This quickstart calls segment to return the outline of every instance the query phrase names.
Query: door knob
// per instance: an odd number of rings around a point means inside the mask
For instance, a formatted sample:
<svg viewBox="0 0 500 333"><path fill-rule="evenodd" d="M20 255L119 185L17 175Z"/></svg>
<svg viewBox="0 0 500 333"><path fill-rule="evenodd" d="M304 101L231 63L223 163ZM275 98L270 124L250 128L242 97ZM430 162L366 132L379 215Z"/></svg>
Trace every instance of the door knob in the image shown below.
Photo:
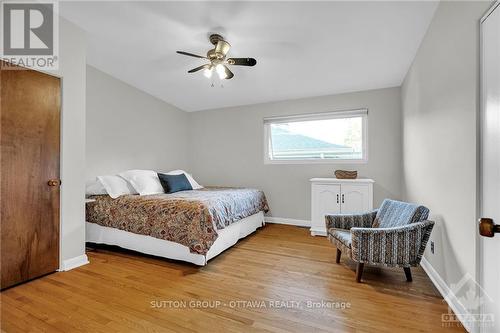
<svg viewBox="0 0 500 333"><path fill-rule="evenodd" d="M494 237L495 232L496 233L500 233L500 225L495 224L491 218L481 218L479 221L479 232L481 236L488 237Z"/></svg>
<svg viewBox="0 0 500 333"><path fill-rule="evenodd" d="M59 181L61 180L56 179L52 179L48 181L48 185L51 186L59 186L61 182Z"/></svg>

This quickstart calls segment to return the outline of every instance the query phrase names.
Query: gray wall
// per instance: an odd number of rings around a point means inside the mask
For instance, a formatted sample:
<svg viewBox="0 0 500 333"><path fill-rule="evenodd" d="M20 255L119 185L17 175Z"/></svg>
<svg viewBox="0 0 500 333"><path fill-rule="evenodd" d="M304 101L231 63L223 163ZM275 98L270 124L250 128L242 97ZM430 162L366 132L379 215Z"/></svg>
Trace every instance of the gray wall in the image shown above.
<svg viewBox="0 0 500 333"><path fill-rule="evenodd" d="M476 184L477 125L478 113L478 66L479 20L489 6L491 2L441 2L402 87L403 123L403 187L404 195L407 200L421 203L431 208L431 217L437 224L430 239L436 243L436 251L433 256L428 249L424 256L448 285L457 283L466 272L476 277Z"/></svg>
<svg viewBox="0 0 500 333"><path fill-rule="evenodd" d="M85 243L84 200L85 186L84 182L85 166L85 69L86 60L85 53L86 44L84 32L74 25L60 17L60 31L59 42L60 48L59 69L55 74L62 78L61 149L61 195L60 268L64 270L67 264L72 259L81 262L85 262Z"/></svg>
<svg viewBox="0 0 500 333"><path fill-rule="evenodd" d="M375 180L375 205L379 204L385 197L396 198L401 197L401 103L400 88L383 89L337 95L302 99L190 113L190 164L194 175L203 185L247 186L259 188L265 191L271 207L271 215L277 217L310 220L310 188L309 179L315 177L332 177L335 169L357 169L361 177L369 177ZM369 160L367 164L336 164L274 165L264 165L263 118L269 116L298 114L361 108L369 108L368 125Z"/></svg>
<svg viewBox="0 0 500 333"><path fill-rule="evenodd" d="M86 161L86 179L90 180L99 175L114 174L129 169L151 169L161 171L167 171L180 168L187 169L188 139L188 114L171 105L164 102L102 72L91 66L87 66Z"/></svg>

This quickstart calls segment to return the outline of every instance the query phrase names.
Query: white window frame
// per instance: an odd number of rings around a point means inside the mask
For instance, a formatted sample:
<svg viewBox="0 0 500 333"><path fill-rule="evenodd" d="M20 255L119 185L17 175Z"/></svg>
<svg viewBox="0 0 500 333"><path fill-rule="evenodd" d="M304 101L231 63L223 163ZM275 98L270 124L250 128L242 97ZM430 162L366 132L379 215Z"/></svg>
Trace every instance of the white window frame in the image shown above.
<svg viewBox="0 0 500 333"><path fill-rule="evenodd" d="M363 109L346 110L318 113L304 114L285 116L267 117L263 119L264 131L264 164L366 164L368 161L368 109L362 108ZM270 158L271 131L270 126L271 124L318 120L342 119L347 118L352 118L355 117L362 117L362 150L363 156L359 159L308 159L286 160L274 160Z"/></svg>

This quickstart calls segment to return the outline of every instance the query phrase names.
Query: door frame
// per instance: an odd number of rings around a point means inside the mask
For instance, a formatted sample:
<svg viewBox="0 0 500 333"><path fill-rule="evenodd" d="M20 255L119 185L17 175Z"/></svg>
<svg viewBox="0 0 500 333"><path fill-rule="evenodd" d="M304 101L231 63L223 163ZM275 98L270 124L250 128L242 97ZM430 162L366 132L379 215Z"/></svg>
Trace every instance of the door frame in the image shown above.
<svg viewBox="0 0 500 333"><path fill-rule="evenodd" d="M483 215L481 206L482 200L482 188L481 184L482 180L482 160L483 156L482 145L482 131L484 120L484 110L485 104L483 98L483 32L483 23L491 14L494 10L500 7L500 0L495 0L479 21L479 57L478 90L478 99L477 103L478 107L478 114L476 126L477 138L477 150L476 166L477 170L476 175L476 189L477 193L476 198L476 219L475 223L476 229L474 241L475 241L475 245L476 253L475 257L476 263L475 267L476 271L475 278L478 283L476 287L476 295L480 293L480 288L482 287L483 279L482 269L483 269L482 261L483 253L483 244L477 228L477 222L481 217ZM484 312L482 304L480 306L480 313ZM479 325L478 332L482 331L481 325Z"/></svg>
<svg viewBox="0 0 500 333"><path fill-rule="evenodd" d="M64 110L63 101L64 81L63 76L58 73L51 72L44 70L40 70L18 65L16 66L51 76L60 79L60 112L59 119L60 123L59 138L59 178L61 182L60 186L59 197L59 267L57 271L63 271L62 268L63 259L62 254L62 247L63 239L62 235L63 225L63 217L62 213L63 203L63 193L64 189L62 180L63 150L63 116ZM1 59L3 61L9 63L9 61Z"/></svg>

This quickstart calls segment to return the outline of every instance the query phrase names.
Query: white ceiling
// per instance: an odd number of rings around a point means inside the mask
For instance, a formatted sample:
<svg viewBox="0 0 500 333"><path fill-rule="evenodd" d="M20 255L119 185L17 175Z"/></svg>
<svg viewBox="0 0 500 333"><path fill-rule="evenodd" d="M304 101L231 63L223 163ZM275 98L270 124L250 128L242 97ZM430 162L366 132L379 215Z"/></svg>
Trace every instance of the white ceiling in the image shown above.
<svg viewBox="0 0 500 333"><path fill-rule="evenodd" d="M437 7L437 2L420 1L414 2L380 2L374 1L316 2L107 2L61 2L61 15L86 30L88 38L88 63L134 86L184 110L191 111L364 90L396 86L401 84ZM231 66L235 78L223 81L224 87L220 88L220 80L211 88L211 81L200 72L188 75L187 70L203 64L204 60L179 55L174 52L178 50L204 55L211 45L208 41L209 32L219 32L232 44L229 57L253 57L257 59L256 67Z"/></svg>

